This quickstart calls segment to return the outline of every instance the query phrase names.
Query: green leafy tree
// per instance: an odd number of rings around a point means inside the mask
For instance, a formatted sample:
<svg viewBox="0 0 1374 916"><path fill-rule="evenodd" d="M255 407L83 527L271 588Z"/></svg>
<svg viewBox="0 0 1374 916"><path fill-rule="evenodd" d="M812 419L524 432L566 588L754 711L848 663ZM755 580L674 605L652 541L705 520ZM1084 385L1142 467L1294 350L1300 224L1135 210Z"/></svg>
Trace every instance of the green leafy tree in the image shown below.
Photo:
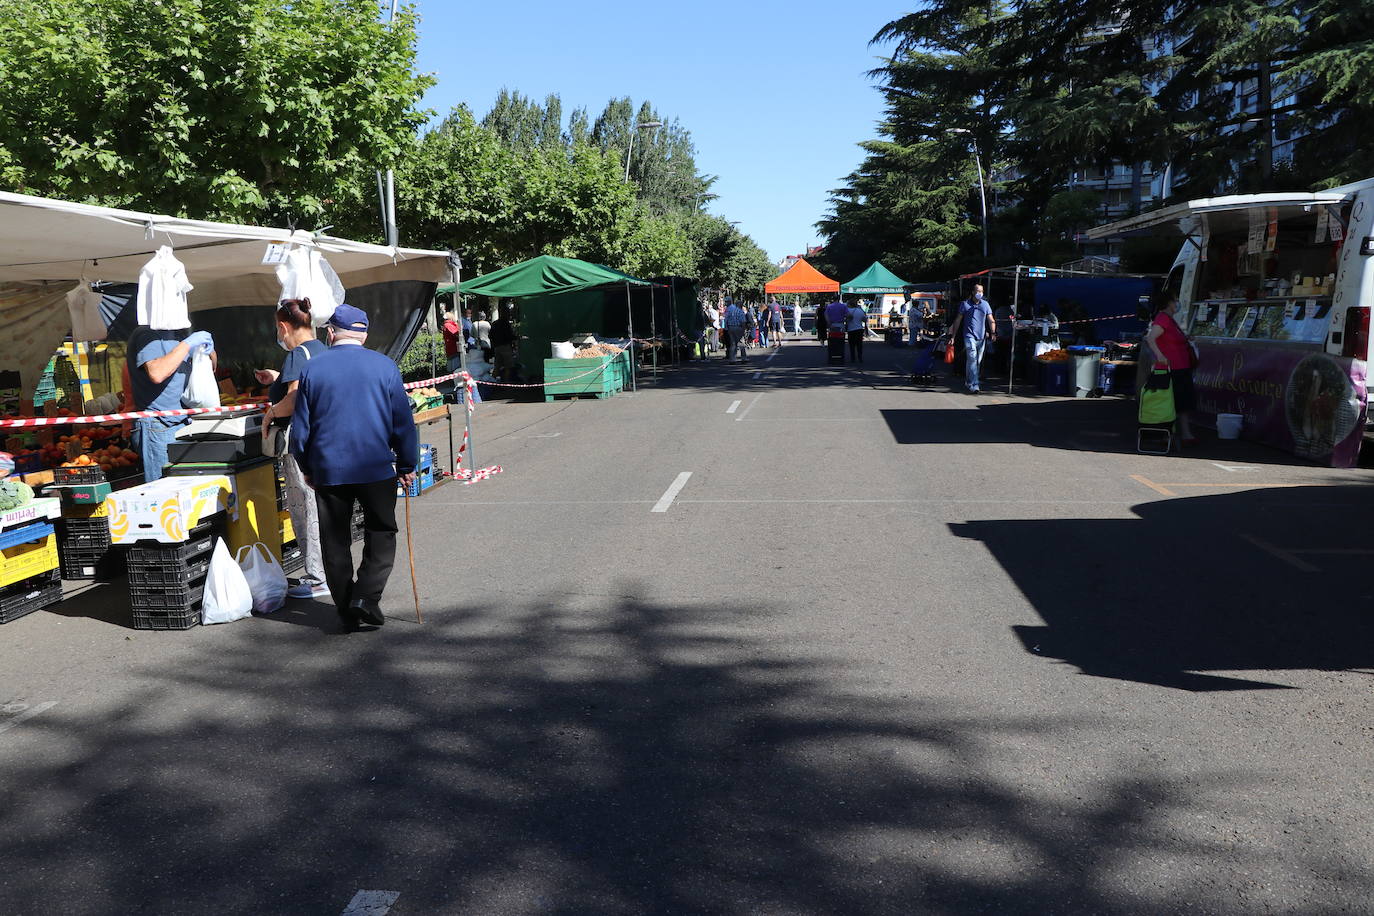
<svg viewBox="0 0 1374 916"><path fill-rule="evenodd" d="M413 71L416 14L406 7L389 26L379 20L377 4L367 0L11 0L0 8L0 180L9 190L198 217L244 221L317 223L362 205L374 185L370 170L397 162L409 151L424 115L415 105L432 80Z"/></svg>

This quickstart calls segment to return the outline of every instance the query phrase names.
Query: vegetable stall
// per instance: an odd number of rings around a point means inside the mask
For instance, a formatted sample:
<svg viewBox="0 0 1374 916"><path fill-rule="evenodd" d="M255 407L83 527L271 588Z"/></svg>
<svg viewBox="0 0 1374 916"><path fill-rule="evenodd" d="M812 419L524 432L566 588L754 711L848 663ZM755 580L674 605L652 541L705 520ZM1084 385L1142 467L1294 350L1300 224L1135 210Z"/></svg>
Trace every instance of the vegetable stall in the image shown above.
<svg viewBox="0 0 1374 916"><path fill-rule="evenodd" d="M254 369L280 364L272 311L288 287L329 312L342 297L370 314L369 346L394 357L404 351L432 302L436 285L449 275L446 253L371 245L304 231L213 223L0 192L0 427L0 450L15 457L0 465L0 624L62 599L64 581L117 578L126 570L135 627L175 630L198 622L210 538L222 537L231 549L262 541L286 568L300 561L289 516L284 510L280 469L262 450L263 388L254 381ZM185 299L194 328L211 332L219 359L217 406L148 412L132 409L125 340L135 324L144 269L164 250L184 267ZM129 436L133 420L154 415L195 416L168 446L163 480L149 484Z"/></svg>

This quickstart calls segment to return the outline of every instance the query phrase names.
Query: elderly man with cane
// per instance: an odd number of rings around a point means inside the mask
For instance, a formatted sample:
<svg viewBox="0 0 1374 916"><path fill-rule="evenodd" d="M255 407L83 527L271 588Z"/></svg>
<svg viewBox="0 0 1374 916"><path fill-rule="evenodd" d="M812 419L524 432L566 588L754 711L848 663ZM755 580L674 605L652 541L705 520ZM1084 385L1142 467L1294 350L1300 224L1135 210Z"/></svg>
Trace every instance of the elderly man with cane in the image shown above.
<svg viewBox="0 0 1374 916"><path fill-rule="evenodd" d="M358 630L363 623L379 627L385 622L379 603L394 563L398 527L396 519L397 480L409 488L418 462L418 436L398 366L388 357L364 347L369 323L365 312L346 304L338 306L328 322L329 351L309 362L300 376L290 441L291 450L315 493L326 582L346 631ZM362 561L355 574L351 550L351 519L355 503L362 505L365 532Z"/></svg>

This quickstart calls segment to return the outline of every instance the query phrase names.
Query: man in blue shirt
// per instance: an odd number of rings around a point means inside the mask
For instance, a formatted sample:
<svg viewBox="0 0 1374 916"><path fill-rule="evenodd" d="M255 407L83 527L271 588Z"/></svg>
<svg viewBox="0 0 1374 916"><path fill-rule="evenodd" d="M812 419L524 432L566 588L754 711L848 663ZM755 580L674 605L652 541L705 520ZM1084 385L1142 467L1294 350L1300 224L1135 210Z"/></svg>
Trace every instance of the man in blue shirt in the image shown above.
<svg viewBox="0 0 1374 916"><path fill-rule="evenodd" d="M199 331L186 335L185 330L156 330L140 324L132 332L127 343L131 397L136 410L160 411L179 410L190 374L192 358L199 351L207 352L213 361L215 357L213 339L207 331ZM141 456L145 482L151 482L161 478L167 461L167 446L175 440L176 431L190 420L185 416L141 418L135 421L132 437L134 448Z"/></svg>
<svg viewBox="0 0 1374 916"><path fill-rule="evenodd" d="M399 369L386 355L364 348L369 323L365 312L346 304L338 306L327 324L330 350L309 362L301 373L291 428L290 448L315 494L325 575L331 595L348 632L359 628L360 623L383 626L380 600L394 563L397 528L395 508L397 481L407 488L413 483L418 459L418 437ZM352 561L350 524L355 503L361 504L365 529L363 559L355 574Z"/></svg>
<svg viewBox="0 0 1374 916"><path fill-rule="evenodd" d="M954 340L961 340L966 359L966 386L969 393L979 393L979 365L984 354L986 343L989 339L995 341L997 335L991 307L984 298L982 284L975 284L971 296L960 304L958 314L951 335Z"/></svg>

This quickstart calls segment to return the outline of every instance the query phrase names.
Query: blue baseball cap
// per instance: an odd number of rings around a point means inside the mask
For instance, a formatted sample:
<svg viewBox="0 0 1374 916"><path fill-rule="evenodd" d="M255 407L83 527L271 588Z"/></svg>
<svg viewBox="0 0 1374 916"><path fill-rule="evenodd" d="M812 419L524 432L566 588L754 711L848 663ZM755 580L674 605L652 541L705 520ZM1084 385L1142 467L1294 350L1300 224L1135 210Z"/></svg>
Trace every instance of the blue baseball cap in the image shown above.
<svg viewBox="0 0 1374 916"><path fill-rule="evenodd" d="M369 327L369 321L365 312L348 304L341 304L335 310L329 319L327 324L338 329L345 330L363 332L367 331Z"/></svg>

